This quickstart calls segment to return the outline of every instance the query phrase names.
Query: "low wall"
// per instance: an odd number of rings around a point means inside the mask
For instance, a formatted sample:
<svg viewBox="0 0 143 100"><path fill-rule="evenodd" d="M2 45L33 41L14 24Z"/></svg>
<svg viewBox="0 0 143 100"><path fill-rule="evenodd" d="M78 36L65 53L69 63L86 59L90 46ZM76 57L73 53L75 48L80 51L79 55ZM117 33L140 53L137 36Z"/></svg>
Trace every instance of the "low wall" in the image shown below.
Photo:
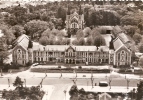
<svg viewBox="0 0 143 100"><path fill-rule="evenodd" d="M9 73L18 72L24 71L28 69L28 67L21 67L18 69L9 69L8 71Z"/></svg>

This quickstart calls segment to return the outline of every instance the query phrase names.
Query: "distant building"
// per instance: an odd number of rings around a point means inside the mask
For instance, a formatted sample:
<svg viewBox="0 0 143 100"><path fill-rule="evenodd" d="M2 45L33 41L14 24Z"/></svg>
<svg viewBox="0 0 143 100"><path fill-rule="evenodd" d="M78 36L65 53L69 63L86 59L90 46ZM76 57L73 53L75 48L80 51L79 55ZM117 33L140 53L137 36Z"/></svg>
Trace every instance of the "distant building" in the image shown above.
<svg viewBox="0 0 143 100"><path fill-rule="evenodd" d="M76 33L78 29L83 29L84 27L84 16L81 9L81 5L79 8L79 12L77 13L75 10L72 14L69 7L68 8L66 18L65 24L66 22L66 30L67 28L68 32L72 32Z"/></svg>
<svg viewBox="0 0 143 100"><path fill-rule="evenodd" d="M130 65L131 63L131 54L132 54L131 50L127 48L121 40L117 37L116 39L112 40L112 42L110 45L113 43L113 46L115 47L110 48L107 46L100 46L98 50L96 46L83 46L65 45L50 45L44 46L39 44L33 45L32 44L32 43L27 36L23 34L23 35L18 38L15 42L16 45L15 46L13 49L13 63L22 65L26 65L28 62L31 63L39 63L44 64L55 63L55 64L59 63L70 64L87 64L91 65L98 64L109 64L118 66L123 65Z"/></svg>

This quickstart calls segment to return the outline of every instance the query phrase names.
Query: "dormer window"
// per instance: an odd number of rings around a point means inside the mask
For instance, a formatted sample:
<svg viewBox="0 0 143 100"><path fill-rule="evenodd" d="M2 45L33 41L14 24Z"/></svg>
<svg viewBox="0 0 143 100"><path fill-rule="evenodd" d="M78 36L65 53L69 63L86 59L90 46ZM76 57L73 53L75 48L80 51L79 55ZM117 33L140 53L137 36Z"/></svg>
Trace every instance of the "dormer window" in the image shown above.
<svg viewBox="0 0 143 100"><path fill-rule="evenodd" d="M60 54L64 55L66 53L63 52Z"/></svg>
<svg viewBox="0 0 143 100"><path fill-rule="evenodd" d="M49 55L52 55L54 53L50 52L49 51Z"/></svg>
<svg viewBox="0 0 143 100"><path fill-rule="evenodd" d="M43 47L44 52L45 51L45 47Z"/></svg>

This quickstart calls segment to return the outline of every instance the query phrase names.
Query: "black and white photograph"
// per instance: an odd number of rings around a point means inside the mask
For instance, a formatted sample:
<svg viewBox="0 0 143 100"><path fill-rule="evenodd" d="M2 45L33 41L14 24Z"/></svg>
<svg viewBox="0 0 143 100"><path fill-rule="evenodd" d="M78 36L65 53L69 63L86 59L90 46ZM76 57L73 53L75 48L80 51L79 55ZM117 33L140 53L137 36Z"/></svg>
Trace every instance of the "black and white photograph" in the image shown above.
<svg viewBox="0 0 143 100"><path fill-rule="evenodd" d="M143 0L0 0L0 100L143 100Z"/></svg>

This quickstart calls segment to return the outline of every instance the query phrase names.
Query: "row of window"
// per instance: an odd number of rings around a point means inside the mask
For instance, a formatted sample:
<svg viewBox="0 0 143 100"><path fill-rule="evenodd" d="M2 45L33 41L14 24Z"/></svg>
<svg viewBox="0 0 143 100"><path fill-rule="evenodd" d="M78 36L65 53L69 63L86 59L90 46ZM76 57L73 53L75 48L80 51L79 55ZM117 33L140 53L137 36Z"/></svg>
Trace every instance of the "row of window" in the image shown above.
<svg viewBox="0 0 143 100"><path fill-rule="evenodd" d="M76 52L78 53L74 52L75 53L71 52L62 53L64 52L60 53L62 52L34 52L34 56L45 56L43 55L50 56L61 56L62 54L62 57L65 53L65 56L70 56L68 57L77 56L75 55L84 57L87 56L103 56L108 57L109 55L109 53L95 53L81 52Z"/></svg>
<svg viewBox="0 0 143 100"><path fill-rule="evenodd" d="M63 59L49 58L43 59L45 58L36 57L35 56L34 61L62 61ZM87 58L84 60L82 61L89 62L108 62L108 59L99 59L91 58ZM65 61L69 61L71 60L65 59ZM72 61L75 61L75 59L72 59Z"/></svg>

